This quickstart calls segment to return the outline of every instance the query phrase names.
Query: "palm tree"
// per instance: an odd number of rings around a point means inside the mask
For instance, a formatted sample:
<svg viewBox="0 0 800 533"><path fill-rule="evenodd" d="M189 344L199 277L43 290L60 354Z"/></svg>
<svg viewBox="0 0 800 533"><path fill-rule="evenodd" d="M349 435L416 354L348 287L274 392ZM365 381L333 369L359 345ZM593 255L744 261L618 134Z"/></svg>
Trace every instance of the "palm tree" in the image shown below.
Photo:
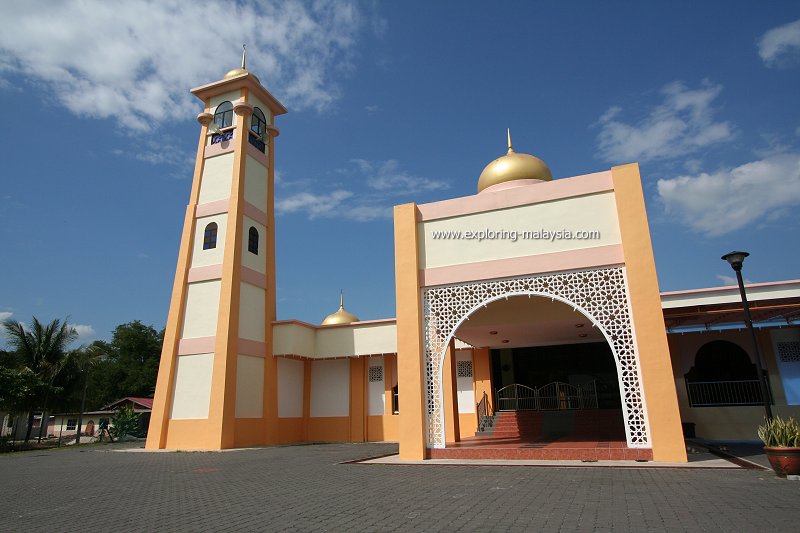
<svg viewBox="0 0 800 533"><path fill-rule="evenodd" d="M9 344L15 349L24 366L30 369L45 385L41 402L42 418L39 434L40 441L46 425L45 415L49 396L53 388L53 382L63 368L65 361L66 347L77 338L78 334L74 328L68 324L67 319L62 320L56 319L46 325L39 322L34 316L29 330L22 322L8 320L3 323ZM33 408L37 406L31 405L25 441L29 441L33 423Z"/></svg>
<svg viewBox="0 0 800 533"><path fill-rule="evenodd" d="M92 368L107 358L106 351L102 344L96 342L86 347L82 347L70 353L68 358L71 359L75 367L82 375L84 381L79 414L77 419L76 438L76 444L80 444L80 439L83 415L85 408L86 395L89 381L89 373Z"/></svg>

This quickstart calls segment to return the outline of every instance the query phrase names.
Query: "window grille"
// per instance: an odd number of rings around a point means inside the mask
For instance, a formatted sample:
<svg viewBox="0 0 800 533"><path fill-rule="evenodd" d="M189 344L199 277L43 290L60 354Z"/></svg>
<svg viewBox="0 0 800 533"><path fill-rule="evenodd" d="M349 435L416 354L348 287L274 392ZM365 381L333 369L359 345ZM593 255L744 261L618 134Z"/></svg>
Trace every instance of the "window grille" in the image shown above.
<svg viewBox="0 0 800 533"><path fill-rule="evenodd" d="M786 342L777 342L778 354L780 361L785 363L796 362L800 362L800 341L790 341Z"/></svg>
<svg viewBox="0 0 800 533"><path fill-rule="evenodd" d="M232 126L233 116L233 104L229 101L225 101L218 105L215 111L214 117L214 121L218 128L223 129Z"/></svg>
<svg viewBox="0 0 800 533"><path fill-rule="evenodd" d="M369 366L368 376L369 382L382 382L384 378L383 377L383 366Z"/></svg>
<svg viewBox="0 0 800 533"><path fill-rule="evenodd" d="M472 361L464 360L460 361L457 361L457 377L462 378L468 378L473 377L473 365Z"/></svg>

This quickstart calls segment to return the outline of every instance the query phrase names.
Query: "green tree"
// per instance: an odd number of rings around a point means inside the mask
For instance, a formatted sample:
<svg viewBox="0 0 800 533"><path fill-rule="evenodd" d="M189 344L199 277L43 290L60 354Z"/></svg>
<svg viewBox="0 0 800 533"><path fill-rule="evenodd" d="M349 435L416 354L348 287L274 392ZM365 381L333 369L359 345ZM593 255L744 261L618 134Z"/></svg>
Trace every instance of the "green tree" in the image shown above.
<svg viewBox="0 0 800 533"><path fill-rule="evenodd" d="M97 343L98 349L107 354L107 358L92 369L87 396L87 405L98 407L124 397L132 396L147 397L152 396L156 381L163 337L163 333L137 320L116 326L109 343Z"/></svg>
<svg viewBox="0 0 800 533"><path fill-rule="evenodd" d="M138 433L139 423L139 414L135 413L132 408L127 407L116 410L111 420L111 424L112 426L110 430L113 436L118 439L127 435L135 435Z"/></svg>
<svg viewBox="0 0 800 533"><path fill-rule="evenodd" d="M34 316L29 329L19 321L8 320L3 323L8 342L14 349L21 368L26 368L32 372L41 383L39 394L34 394L26 408L30 411L25 441L29 441L33 423L33 410L39 407L45 414L51 393L59 391L53 383L65 365L67 346L77 339L77 331L64 320L55 319L48 324L42 324ZM44 416L38 433L40 440L47 425Z"/></svg>

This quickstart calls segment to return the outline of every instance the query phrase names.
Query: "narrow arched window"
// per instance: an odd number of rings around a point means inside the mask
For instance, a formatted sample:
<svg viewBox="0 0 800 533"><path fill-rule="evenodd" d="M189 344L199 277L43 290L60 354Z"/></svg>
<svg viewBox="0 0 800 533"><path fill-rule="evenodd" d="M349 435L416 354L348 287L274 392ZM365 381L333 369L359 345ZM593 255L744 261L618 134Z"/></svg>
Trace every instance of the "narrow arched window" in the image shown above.
<svg viewBox="0 0 800 533"><path fill-rule="evenodd" d="M217 106L214 116L214 121L219 129L232 126L233 118L233 104L229 101L225 101Z"/></svg>
<svg viewBox="0 0 800 533"><path fill-rule="evenodd" d="M249 230L248 251L256 255L258 255L259 236L258 232L256 228L251 226Z"/></svg>
<svg viewBox="0 0 800 533"><path fill-rule="evenodd" d="M251 131L260 137L266 132L266 119L264 113L257 107L255 107L252 114L251 121Z"/></svg>
<svg viewBox="0 0 800 533"><path fill-rule="evenodd" d="M215 222L211 222L206 226L204 234L203 249L212 249L216 247L218 227Z"/></svg>

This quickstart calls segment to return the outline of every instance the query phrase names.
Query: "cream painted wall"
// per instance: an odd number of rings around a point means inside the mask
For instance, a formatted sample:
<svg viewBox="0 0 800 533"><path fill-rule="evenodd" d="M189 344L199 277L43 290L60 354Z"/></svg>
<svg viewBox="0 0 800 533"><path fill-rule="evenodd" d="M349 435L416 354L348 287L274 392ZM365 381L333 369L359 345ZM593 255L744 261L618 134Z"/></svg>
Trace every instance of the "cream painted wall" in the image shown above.
<svg viewBox="0 0 800 533"><path fill-rule="evenodd" d="M303 417L304 379L304 365L303 361L281 358L277 358L278 392L278 416L284 418Z"/></svg>
<svg viewBox="0 0 800 533"><path fill-rule="evenodd" d="M227 221L227 213L198 218L195 229L194 244L191 266L192 268L196 267L221 264L223 259L225 230ZM218 227L217 236L216 247L212 249L203 250L205 230L206 226L213 222L217 223Z"/></svg>
<svg viewBox="0 0 800 533"><path fill-rule="evenodd" d="M287 323L283 324L278 324L273 327L273 355L294 355L308 357L314 357L316 336L314 329L297 323Z"/></svg>
<svg viewBox="0 0 800 533"><path fill-rule="evenodd" d="M266 213L267 212L266 199L268 185L267 184L267 168L262 165L259 161L248 155L246 158L245 177L244 196L245 200L257 208Z"/></svg>
<svg viewBox="0 0 800 533"><path fill-rule="evenodd" d="M212 369L214 353L178 356L175 377L175 383L171 414L171 419L203 419L208 417L210 400Z"/></svg>
<svg viewBox="0 0 800 533"><path fill-rule="evenodd" d="M264 358L238 354L237 361L236 404L236 418L259 418L263 417L264 387Z"/></svg>
<svg viewBox="0 0 800 533"><path fill-rule="evenodd" d="M346 359L330 360L316 361L312 362L311 383L311 396L310 417L326 417L349 416L350 375L350 361Z"/></svg>
<svg viewBox="0 0 800 533"><path fill-rule="evenodd" d="M239 337L241 338L263 342L265 339L265 290L245 282L240 283L241 288L239 314Z"/></svg>
<svg viewBox="0 0 800 533"><path fill-rule="evenodd" d="M621 243L614 192L606 192L564 199L431 221L418 224L420 267L424 269L499 259L528 256L617 244ZM567 229L573 231L599 231L601 238L596 240L539 240L518 238L515 242L508 239L481 240L433 239L433 231L444 231L477 232L485 230L500 231L534 231L543 230L555 231Z"/></svg>
<svg viewBox="0 0 800 533"><path fill-rule="evenodd" d="M261 273L266 273L266 227L263 225L245 216L243 222L242 255L242 264L251 269ZM250 227L255 227L258 232L258 255L254 254L248 250L249 240L249 233Z"/></svg>
<svg viewBox="0 0 800 533"><path fill-rule="evenodd" d="M234 155L231 151L205 160L200 189L198 203L203 204L213 201L225 199L230 197Z"/></svg>
<svg viewBox="0 0 800 533"><path fill-rule="evenodd" d="M186 307L181 338L194 338L216 336L216 331L221 281L217 280L189 283L187 290Z"/></svg>
<svg viewBox="0 0 800 533"><path fill-rule="evenodd" d="M376 357L367 359L367 374L368 378L367 387L368 415L373 416L385 414L385 382L384 357ZM374 367L380 368L382 373L383 379L376 381L369 380L369 369Z"/></svg>
<svg viewBox="0 0 800 533"><path fill-rule="evenodd" d="M349 327L324 328L317 330L316 357L327 357L397 353L396 324L366 324Z"/></svg>
<svg viewBox="0 0 800 533"><path fill-rule="evenodd" d="M473 368L473 376L467 377L457 377L457 386L458 412L461 414L475 413L476 408L474 392L474 365ZM472 361L472 350L456 351L456 362L461 361Z"/></svg>
<svg viewBox="0 0 800 533"><path fill-rule="evenodd" d="M214 114L217 106L221 103L225 101L230 101L233 105L240 97L240 93L239 89L234 91L231 91L214 96L209 99L210 114Z"/></svg>

